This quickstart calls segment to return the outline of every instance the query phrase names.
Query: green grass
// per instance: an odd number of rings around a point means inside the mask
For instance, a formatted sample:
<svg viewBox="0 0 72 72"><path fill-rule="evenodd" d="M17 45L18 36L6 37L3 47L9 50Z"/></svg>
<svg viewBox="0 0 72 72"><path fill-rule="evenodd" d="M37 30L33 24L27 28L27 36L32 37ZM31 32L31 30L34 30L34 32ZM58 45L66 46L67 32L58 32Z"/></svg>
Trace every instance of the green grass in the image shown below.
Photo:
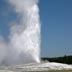
<svg viewBox="0 0 72 72"><path fill-rule="evenodd" d="M72 70L55 70L57 71L54 70L52 71L28 71L31 72L72 72Z"/></svg>
<svg viewBox="0 0 72 72"><path fill-rule="evenodd" d="M55 70L57 71L54 70L52 71L35 71L36 72L72 72L72 70ZM31 70L31 72L32 72L32 71ZM34 72L34 71L33 71L33 72Z"/></svg>
<svg viewBox="0 0 72 72"><path fill-rule="evenodd" d="M59 71L47 71L50 72L72 72L72 70L59 70L61 71L57 70Z"/></svg>

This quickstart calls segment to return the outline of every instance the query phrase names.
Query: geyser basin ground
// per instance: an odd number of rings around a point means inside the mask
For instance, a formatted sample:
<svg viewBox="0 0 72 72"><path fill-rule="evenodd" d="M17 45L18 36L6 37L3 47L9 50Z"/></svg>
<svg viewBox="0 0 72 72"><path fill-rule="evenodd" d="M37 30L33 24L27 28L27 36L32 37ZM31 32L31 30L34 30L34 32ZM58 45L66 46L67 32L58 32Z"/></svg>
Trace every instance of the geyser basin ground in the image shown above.
<svg viewBox="0 0 72 72"><path fill-rule="evenodd" d="M21 72L32 71L34 72L35 71L42 71L55 70L72 70L72 65L63 64L59 63L51 62L52 63L48 62L43 62L45 63L38 63L40 64L34 63L28 64L16 66L15 67L3 68L3 69L7 70L6 72L8 72L9 69L9 71L17 72Z"/></svg>

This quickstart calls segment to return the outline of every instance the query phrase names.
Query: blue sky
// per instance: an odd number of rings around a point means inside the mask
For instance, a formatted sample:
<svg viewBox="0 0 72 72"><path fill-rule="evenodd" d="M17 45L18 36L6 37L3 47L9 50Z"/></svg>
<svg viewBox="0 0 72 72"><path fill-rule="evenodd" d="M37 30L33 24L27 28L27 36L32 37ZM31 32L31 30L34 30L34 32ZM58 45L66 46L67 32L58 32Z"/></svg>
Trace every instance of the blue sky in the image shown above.
<svg viewBox="0 0 72 72"><path fill-rule="evenodd" d="M66 54L64 53L71 54L72 54L72 53L69 52L72 52L72 0L40 0L40 4L39 5L40 9L40 13L42 26L42 55L45 56L49 56L47 57L51 56L49 57L56 56L62 56Z"/></svg>
<svg viewBox="0 0 72 72"><path fill-rule="evenodd" d="M72 53L72 0L40 0L39 4L40 12L40 18L42 27L41 36L42 36L41 40L42 38L41 42L42 40L41 51L41 56L50 57L60 56L64 56L66 54L64 53L71 54L72 54L71 51ZM2 37L4 37L6 41L8 40L9 30L10 23L14 21L15 20L16 20L17 15L15 13L14 14L12 9L7 2L4 2L7 0L0 0L0 34L4 36Z"/></svg>

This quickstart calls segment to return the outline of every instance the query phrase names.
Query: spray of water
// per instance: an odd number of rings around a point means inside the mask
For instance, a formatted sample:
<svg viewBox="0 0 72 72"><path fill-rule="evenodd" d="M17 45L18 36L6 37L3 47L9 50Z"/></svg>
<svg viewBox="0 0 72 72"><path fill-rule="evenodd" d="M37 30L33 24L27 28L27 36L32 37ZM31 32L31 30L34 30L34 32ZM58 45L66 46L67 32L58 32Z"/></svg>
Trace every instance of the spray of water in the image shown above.
<svg viewBox="0 0 72 72"><path fill-rule="evenodd" d="M14 7L14 11L20 16L20 19L18 24L16 23L12 25L10 29L10 33L9 40L10 40L8 44L4 43L4 42L2 43L3 39L0 43L0 51L2 50L1 47L3 46L4 49L2 55L0 52L0 64L5 63L3 64L10 65L15 65L25 63L34 62L38 62L39 64L40 60L40 26L39 13L39 9L37 3L38 5L38 0L8 0L8 1L11 5L12 6ZM3 44L5 44L1 46L1 43ZM1 37L0 41L2 39Z"/></svg>

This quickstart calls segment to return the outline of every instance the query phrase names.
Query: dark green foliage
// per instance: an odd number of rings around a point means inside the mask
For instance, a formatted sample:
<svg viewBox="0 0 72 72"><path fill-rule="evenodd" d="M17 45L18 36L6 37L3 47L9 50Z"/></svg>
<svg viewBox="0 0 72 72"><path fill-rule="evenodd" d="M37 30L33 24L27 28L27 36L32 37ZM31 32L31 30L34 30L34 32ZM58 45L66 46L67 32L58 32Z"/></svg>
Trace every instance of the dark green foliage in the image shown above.
<svg viewBox="0 0 72 72"><path fill-rule="evenodd" d="M65 57L61 57L49 58L40 58L45 61L46 60L50 61L51 62L56 62L61 63L72 64L72 56L63 56Z"/></svg>

